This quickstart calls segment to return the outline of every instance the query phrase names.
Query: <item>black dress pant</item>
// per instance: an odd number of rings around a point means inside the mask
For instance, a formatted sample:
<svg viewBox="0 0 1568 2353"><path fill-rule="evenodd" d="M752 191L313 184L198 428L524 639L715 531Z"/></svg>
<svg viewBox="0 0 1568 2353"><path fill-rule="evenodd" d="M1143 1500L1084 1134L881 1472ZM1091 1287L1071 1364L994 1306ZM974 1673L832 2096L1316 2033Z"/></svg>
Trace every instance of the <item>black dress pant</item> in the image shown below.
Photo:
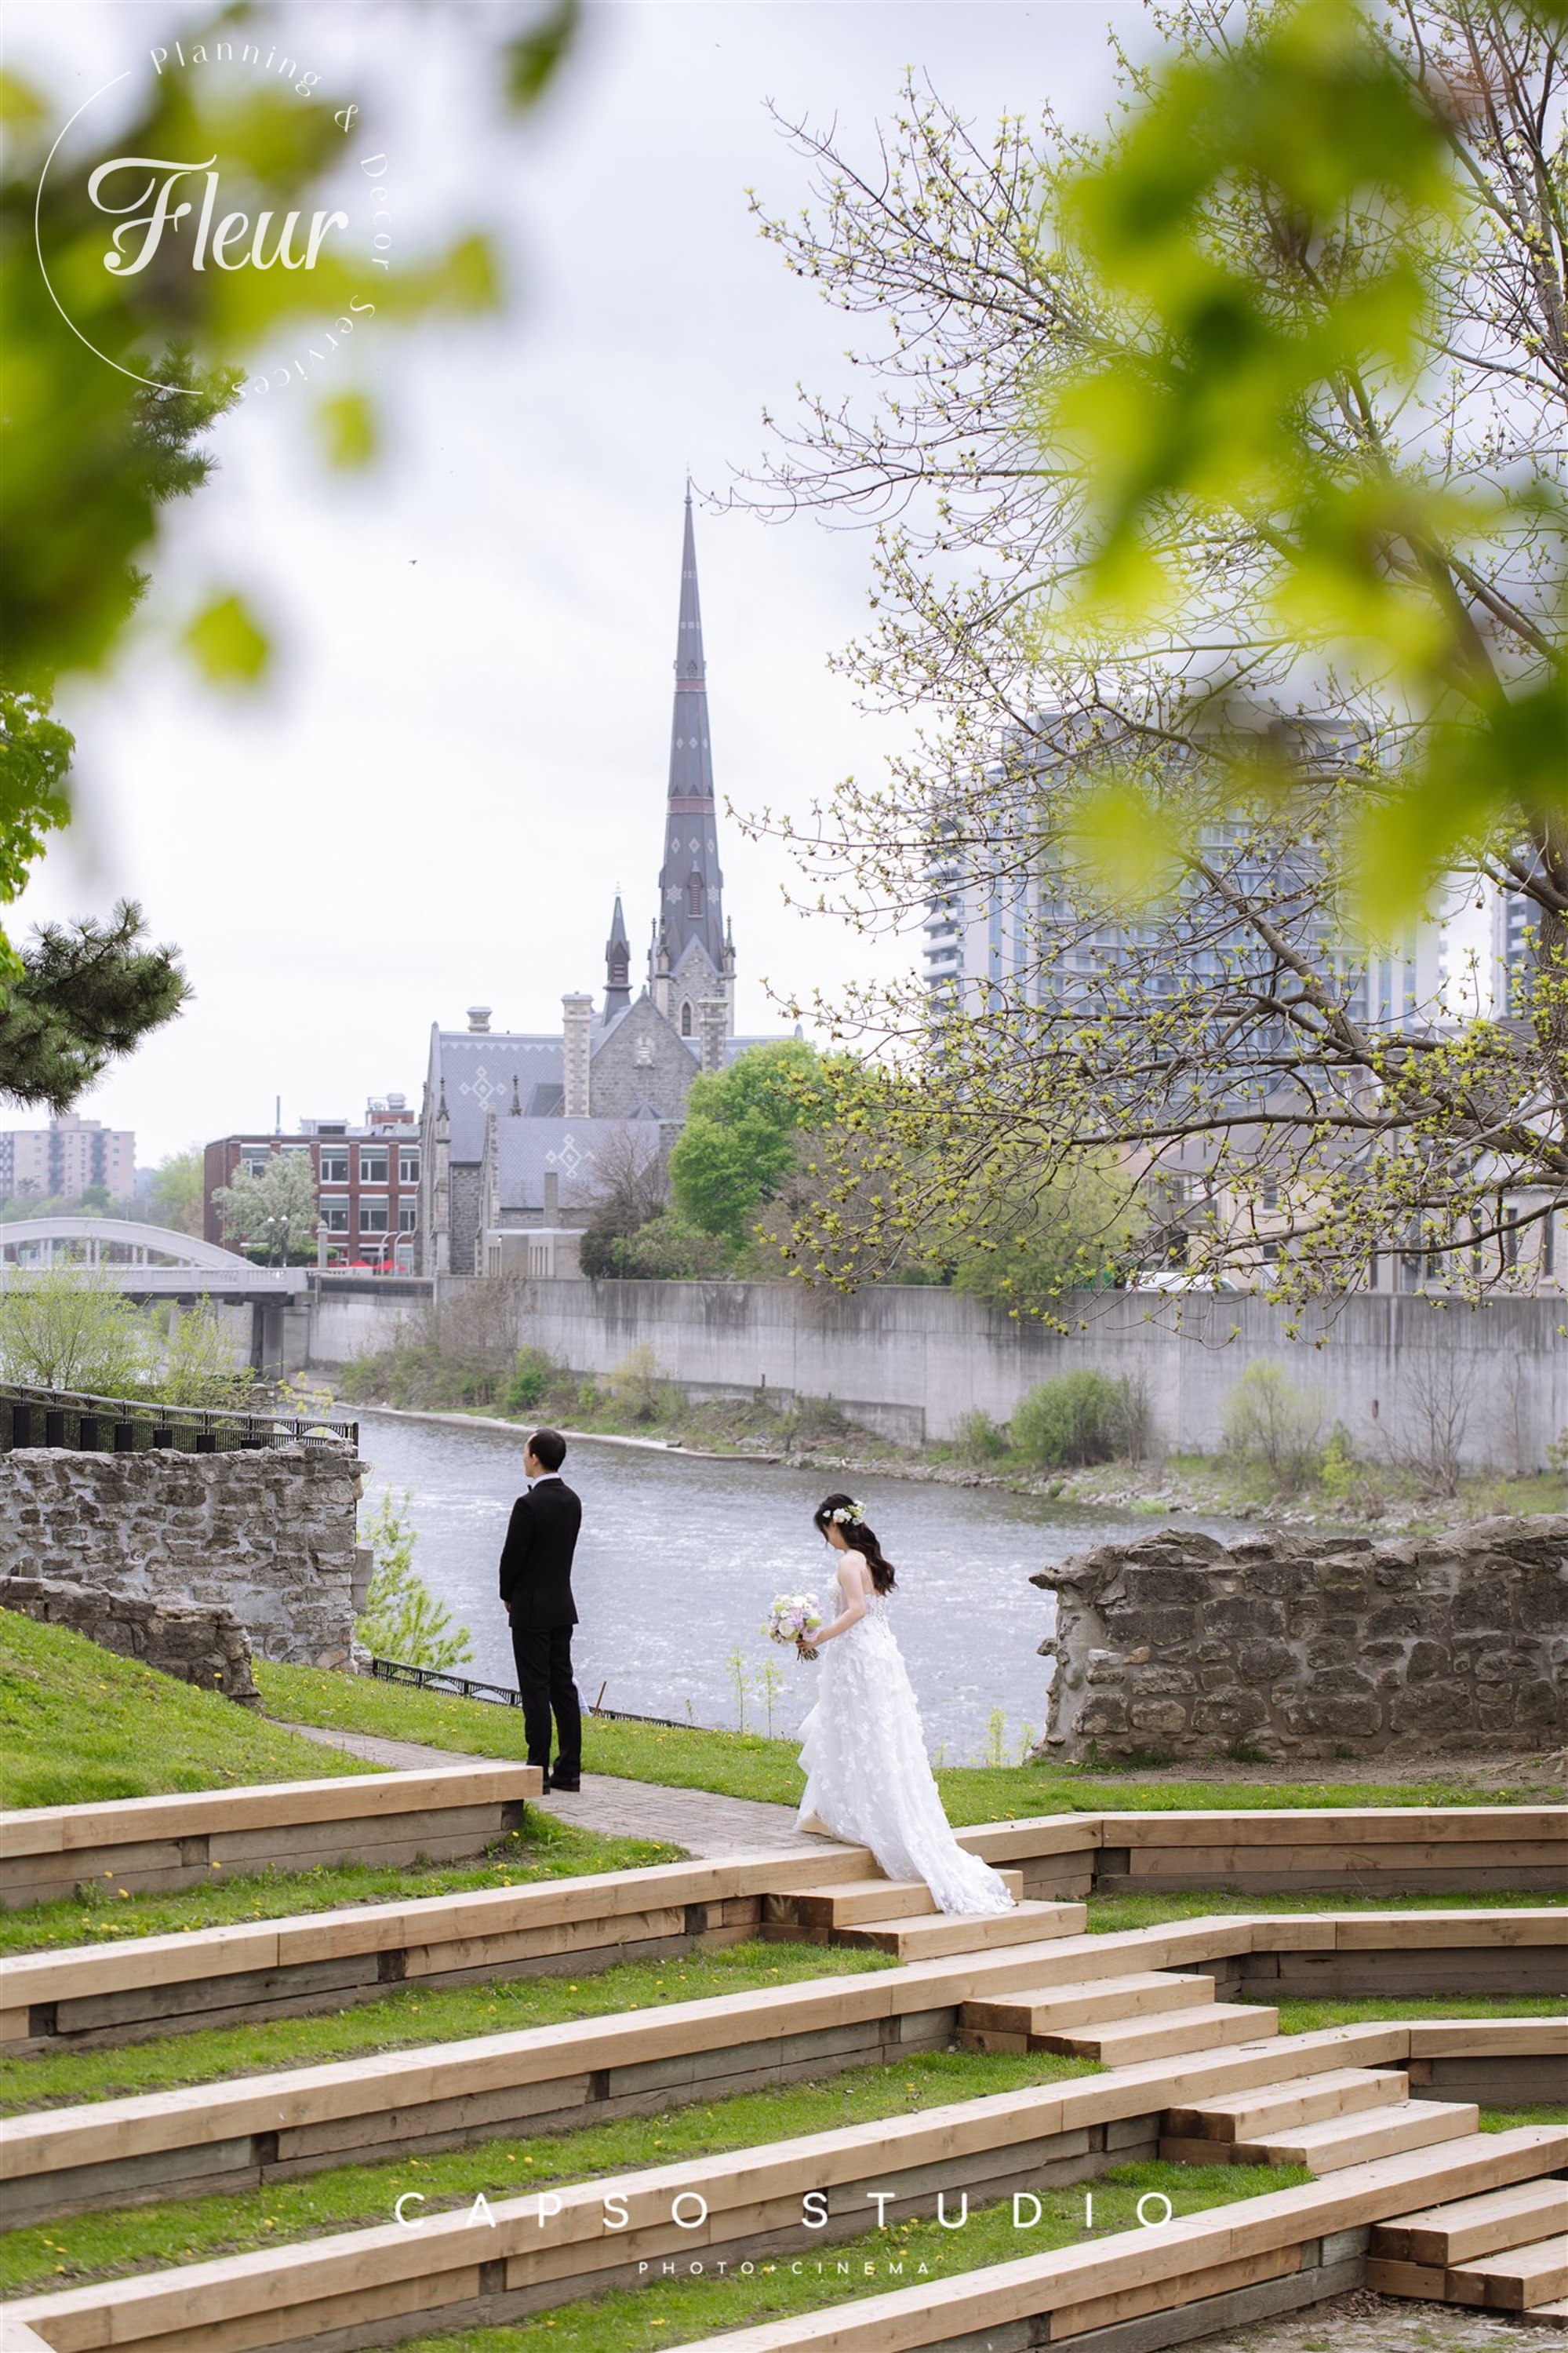
<svg viewBox="0 0 1568 2353"><path fill-rule="evenodd" d="M555 1774L568 1782L581 1778L581 1716L579 1698L573 1674L571 1652L573 1625L565 1624L545 1629L523 1629L513 1623L511 1633L518 1687L522 1702L528 1762L550 1770L551 1721L553 1713L556 1740Z"/></svg>

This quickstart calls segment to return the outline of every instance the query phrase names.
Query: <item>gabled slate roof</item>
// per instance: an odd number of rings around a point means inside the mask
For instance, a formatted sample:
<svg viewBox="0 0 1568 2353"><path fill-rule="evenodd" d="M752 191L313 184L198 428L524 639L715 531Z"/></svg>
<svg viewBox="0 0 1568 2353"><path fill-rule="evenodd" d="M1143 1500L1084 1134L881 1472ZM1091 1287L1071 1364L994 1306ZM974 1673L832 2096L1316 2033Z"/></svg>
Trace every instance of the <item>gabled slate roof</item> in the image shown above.
<svg viewBox="0 0 1568 2353"><path fill-rule="evenodd" d="M633 1151L643 1163L658 1155L662 1135L657 1120L514 1118L499 1109L496 1127L497 1175L502 1214L542 1211L545 1174L552 1171L560 1177L560 1208L581 1209L590 1202L610 1159Z"/></svg>
<svg viewBox="0 0 1568 2353"><path fill-rule="evenodd" d="M444 1089L450 1124L450 1158L454 1164L477 1164L482 1155L485 1114L492 1106L501 1114L510 1111L514 1077L525 1108L540 1088L562 1089L564 1075L562 1035L437 1030L432 1037L430 1084L433 1103Z"/></svg>

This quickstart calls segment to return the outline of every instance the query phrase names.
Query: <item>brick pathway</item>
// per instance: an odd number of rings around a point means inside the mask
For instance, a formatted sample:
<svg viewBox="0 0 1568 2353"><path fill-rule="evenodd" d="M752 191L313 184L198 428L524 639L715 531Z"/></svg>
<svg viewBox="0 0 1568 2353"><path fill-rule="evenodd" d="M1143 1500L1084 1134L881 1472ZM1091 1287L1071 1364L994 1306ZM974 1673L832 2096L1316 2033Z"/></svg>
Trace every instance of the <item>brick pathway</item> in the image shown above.
<svg viewBox="0 0 1568 2353"><path fill-rule="evenodd" d="M796 1830L793 1808L695 1790L587 1773L579 1793L551 1792L533 1803L565 1822L605 1834L642 1838L677 1844L695 1857L709 1859L763 1850L810 1850L823 1842ZM303 1725L287 1726L304 1736L399 1770L464 1763L492 1765L496 1758L464 1755L422 1744Z"/></svg>

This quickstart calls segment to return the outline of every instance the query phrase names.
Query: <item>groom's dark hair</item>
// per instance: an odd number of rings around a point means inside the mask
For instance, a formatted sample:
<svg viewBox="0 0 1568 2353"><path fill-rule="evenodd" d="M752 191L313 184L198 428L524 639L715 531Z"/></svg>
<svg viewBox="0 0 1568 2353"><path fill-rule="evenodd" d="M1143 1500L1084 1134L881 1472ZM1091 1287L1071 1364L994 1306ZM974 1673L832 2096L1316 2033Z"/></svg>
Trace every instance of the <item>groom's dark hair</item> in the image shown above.
<svg viewBox="0 0 1568 2353"><path fill-rule="evenodd" d="M548 1472L557 1472L565 1457L567 1450L566 1441L560 1432L551 1429L542 1429L534 1432L528 1442L528 1449Z"/></svg>

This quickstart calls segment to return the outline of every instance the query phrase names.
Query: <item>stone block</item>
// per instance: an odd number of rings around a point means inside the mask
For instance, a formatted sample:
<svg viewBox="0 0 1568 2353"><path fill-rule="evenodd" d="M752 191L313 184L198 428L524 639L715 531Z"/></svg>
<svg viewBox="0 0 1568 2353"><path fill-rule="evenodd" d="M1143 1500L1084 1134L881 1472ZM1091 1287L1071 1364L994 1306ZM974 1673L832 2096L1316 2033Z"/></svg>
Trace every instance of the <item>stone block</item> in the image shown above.
<svg viewBox="0 0 1568 2353"><path fill-rule="evenodd" d="M0 1605L40 1621L65 1626L119 1655L133 1658L169 1675L256 1708L262 1703L252 1675L252 1653L244 1628L228 1609L116 1593L101 1587L38 1577L0 1577Z"/></svg>
<svg viewBox="0 0 1568 2353"><path fill-rule="evenodd" d="M1424 1682L1447 1672L1449 1663L1447 1651L1436 1642L1427 1640L1418 1640L1411 1645L1406 1662L1405 1672L1407 1682Z"/></svg>
<svg viewBox="0 0 1568 2353"><path fill-rule="evenodd" d="M1251 1685L1261 1685L1291 1672L1297 1665L1296 1653L1282 1641L1254 1641L1242 1642L1236 1653L1237 1675L1243 1683Z"/></svg>
<svg viewBox="0 0 1568 2353"><path fill-rule="evenodd" d="M1267 1723L1269 1712L1266 1702L1254 1692L1233 1691L1223 1696L1200 1699L1193 1711L1193 1730L1197 1734L1230 1737L1258 1729Z"/></svg>
<svg viewBox="0 0 1568 2353"><path fill-rule="evenodd" d="M1179 1701L1172 1699L1150 1699L1131 1702L1128 1710L1130 1724L1136 1731L1174 1736L1186 1728L1187 1711Z"/></svg>

